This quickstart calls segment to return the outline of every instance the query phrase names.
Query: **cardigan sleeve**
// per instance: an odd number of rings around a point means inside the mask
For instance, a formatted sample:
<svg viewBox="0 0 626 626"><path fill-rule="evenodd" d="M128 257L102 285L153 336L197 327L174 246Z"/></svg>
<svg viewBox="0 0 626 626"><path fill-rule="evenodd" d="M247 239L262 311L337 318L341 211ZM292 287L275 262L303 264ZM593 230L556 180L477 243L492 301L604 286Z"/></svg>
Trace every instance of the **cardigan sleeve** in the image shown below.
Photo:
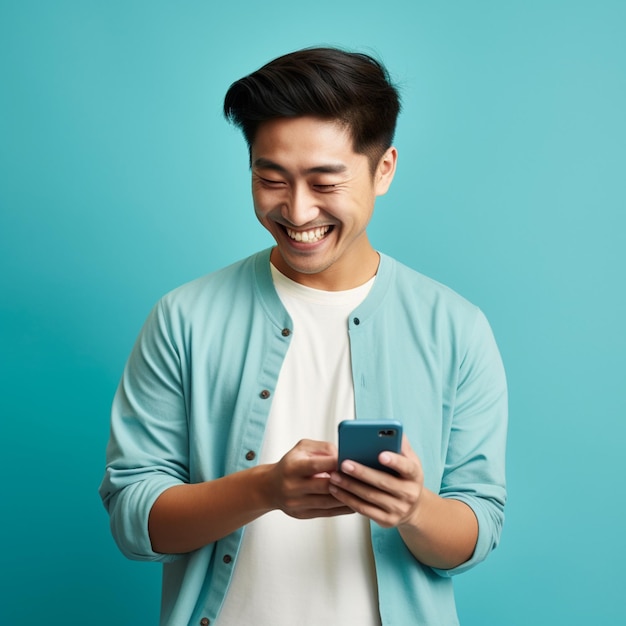
<svg viewBox="0 0 626 626"><path fill-rule="evenodd" d="M172 486L189 481L188 456L188 427L179 351L171 339L164 301L162 299L151 312L135 344L127 363L113 402L105 475L100 487L100 495L109 514L112 534L124 556L137 560L170 561L177 557L156 553L152 550L148 529L148 517L153 504L162 492Z"/></svg>
<svg viewBox="0 0 626 626"><path fill-rule="evenodd" d="M472 508L478 521L478 539L473 555L467 562L451 570L434 570L440 575L449 576L466 571L483 560L498 544L504 519L504 507L506 499L505 468L505 454L508 411L507 388L505 374L499 352L490 327L483 313L477 309L474 323L466 348L458 366L456 395L444 472L440 492L442 497L460 500Z"/></svg>

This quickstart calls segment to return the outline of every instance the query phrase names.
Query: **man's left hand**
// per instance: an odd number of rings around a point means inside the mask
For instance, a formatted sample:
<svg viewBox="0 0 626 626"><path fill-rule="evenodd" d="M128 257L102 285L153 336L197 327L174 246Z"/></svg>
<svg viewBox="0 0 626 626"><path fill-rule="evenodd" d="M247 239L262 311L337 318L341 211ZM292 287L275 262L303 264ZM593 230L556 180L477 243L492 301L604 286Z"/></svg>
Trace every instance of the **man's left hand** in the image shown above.
<svg viewBox="0 0 626 626"><path fill-rule="evenodd" d="M379 463L395 471L396 475L370 468L350 460L344 461L339 472L332 472L329 489L331 494L340 501L357 512L371 519L383 527L396 527L412 522L418 509L423 489L423 473L421 464L404 434L400 454L385 451L379 455Z"/></svg>

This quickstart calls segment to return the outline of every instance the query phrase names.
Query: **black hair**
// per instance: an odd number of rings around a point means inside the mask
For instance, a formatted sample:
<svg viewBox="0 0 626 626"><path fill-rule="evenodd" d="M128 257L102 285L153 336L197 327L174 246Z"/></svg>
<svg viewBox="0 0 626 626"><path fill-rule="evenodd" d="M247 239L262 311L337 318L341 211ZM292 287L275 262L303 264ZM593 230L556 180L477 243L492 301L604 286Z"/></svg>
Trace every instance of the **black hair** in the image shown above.
<svg viewBox="0 0 626 626"><path fill-rule="evenodd" d="M367 54L346 51L336 48L323 47L302 49L274 59L256 71L232 84L225 95L224 112L226 119L241 129L250 151L259 125L271 119L310 116L337 121L347 127L352 135L354 152L368 155L373 170L393 140L400 104L399 94L383 64Z"/></svg>

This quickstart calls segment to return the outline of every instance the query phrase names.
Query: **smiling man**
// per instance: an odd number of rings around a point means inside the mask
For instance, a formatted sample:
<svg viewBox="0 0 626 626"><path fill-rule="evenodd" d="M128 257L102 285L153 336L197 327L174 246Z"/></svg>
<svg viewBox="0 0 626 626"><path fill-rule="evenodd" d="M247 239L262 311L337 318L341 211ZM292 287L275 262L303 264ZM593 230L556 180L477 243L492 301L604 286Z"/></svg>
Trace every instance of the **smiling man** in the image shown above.
<svg viewBox="0 0 626 626"><path fill-rule="evenodd" d="M396 148L388 148L377 164L373 176L367 155L354 152L350 130L338 121L307 117L270 119L258 129L251 147L252 169L252 189L256 214L260 222L275 238L277 245L271 256L272 263L285 276L301 284L329 291L339 291L359 286L374 276L379 262L379 257L369 242L366 229L372 214L376 197L386 192L395 172Z"/></svg>
<svg viewBox="0 0 626 626"><path fill-rule="evenodd" d="M504 371L489 325L479 309L448 289L373 249L366 232L378 196L387 192L395 174L398 155L392 144L400 102L384 67L370 56L328 48L301 50L279 58L230 86L223 105L227 118L242 129L249 149L254 209L258 219L274 238L277 245L167 294L152 311L131 354L114 401L106 473L100 489L117 543L127 557L164 562L161 625L319 625L458 624L451 578L483 560L499 541L506 495L504 473L507 404ZM394 472L378 471L349 460L338 467L336 440L337 424L344 419L394 419L403 422L405 435L400 453L383 452L378 460Z"/></svg>

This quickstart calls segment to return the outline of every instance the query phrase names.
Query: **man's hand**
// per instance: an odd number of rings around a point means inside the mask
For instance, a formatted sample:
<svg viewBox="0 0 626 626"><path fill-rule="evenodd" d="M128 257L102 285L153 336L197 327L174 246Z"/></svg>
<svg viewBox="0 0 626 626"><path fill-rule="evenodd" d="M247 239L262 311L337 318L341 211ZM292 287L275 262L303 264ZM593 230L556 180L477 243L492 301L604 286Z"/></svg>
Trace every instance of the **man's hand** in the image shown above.
<svg viewBox="0 0 626 626"><path fill-rule="evenodd" d="M267 485L271 509L278 509L295 518L304 519L319 517L328 517L353 513L353 509L339 501L329 493L330 473L337 470L337 449L331 443L308 440L302 440L276 463L272 467L270 480Z"/></svg>
<svg viewBox="0 0 626 626"><path fill-rule="evenodd" d="M386 452L380 453L379 463L397 472L397 476L373 469L352 461L344 461L340 472L332 472L330 480L330 493L353 510L371 519L384 528L397 527L411 522L417 513L423 489L423 474L420 461L411 448L407 438L403 436L401 454Z"/></svg>
<svg viewBox="0 0 626 626"><path fill-rule="evenodd" d="M329 443L303 440L274 464L263 464L210 481L192 484L180 484L166 490L157 499L150 512L149 529L153 551L164 553L186 553L218 540L272 510L279 509L294 517L303 519L351 514L353 510L329 494L330 472L336 471L338 459L336 447Z"/></svg>
<svg viewBox="0 0 626 626"><path fill-rule="evenodd" d="M336 471L331 473L329 492L340 502L385 528L396 527L406 545L416 558L426 565L442 569L450 569L468 560L473 553L478 535L478 524L472 509L461 501L443 498L425 488L422 467L419 459L404 435L400 454L385 451L379 455L379 463L396 471L397 476L373 469L349 460L343 462L340 472Z"/></svg>

